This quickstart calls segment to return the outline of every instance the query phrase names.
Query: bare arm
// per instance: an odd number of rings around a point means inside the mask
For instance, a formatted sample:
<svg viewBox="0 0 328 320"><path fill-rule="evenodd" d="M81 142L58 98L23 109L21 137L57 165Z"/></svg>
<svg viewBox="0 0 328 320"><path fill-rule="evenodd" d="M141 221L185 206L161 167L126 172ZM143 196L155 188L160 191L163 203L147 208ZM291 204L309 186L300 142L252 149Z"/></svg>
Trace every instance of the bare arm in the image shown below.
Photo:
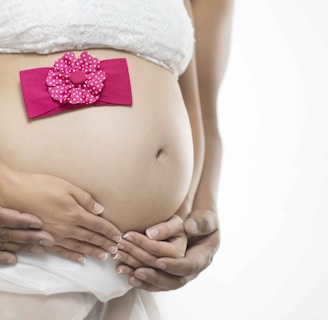
<svg viewBox="0 0 328 320"><path fill-rule="evenodd" d="M129 252L134 256L141 257L139 247L145 250L152 255L145 255L144 264L154 268L141 267L134 270L124 265L119 266L119 272L130 274L130 283L135 286L154 291L175 289L182 286L195 277L210 264L219 245L219 235L217 213L217 194L221 160L222 147L219 133L216 101L218 93L227 65L230 41L233 0L185 0L185 4L193 18L196 36L195 56L185 73L180 79L181 88L187 106L193 133L195 152L195 165L192 183L183 213L183 217L190 213L189 217L184 224L186 232L191 236L185 256L178 258L156 258L162 256L176 256L173 245L170 255L163 241L156 243L139 234L131 233L134 239L131 243ZM156 231L154 239L163 240L175 236L181 226L176 219L172 219L168 222L149 228L148 231Z"/></svg>
<svg viewBox="0 0 328 320"><path fill-rule="evenodd" d="M205 139L205 160L200 182L194 202L194 209L208 209L216 211L216 204L218 181L220 170L222 147L218 126L217 105L217 97L222 79L225 73L228 59L230 44L232 5L233 0L192 0L191 3L193 12L196 37L196 54L199 94L201 103L202 115Z"/></svg>
<svg viewBox="0 0 328 320"><path fill-rule="evenodd" d="M187 197L187 202L190 207L188 211L191 209L193 202L199 183L202 173L204 162L205 143L204 140L204 131L202 118L202 114L197 77L196 55L194 54L190 63L184 74L180 76L179 83L183 97L185 102L189 117L192 130L194 150L194 166L193 175L190 188ZM189 1L185 1L188 10L191 17L192 17L191 7L190 6Z"/></svg>

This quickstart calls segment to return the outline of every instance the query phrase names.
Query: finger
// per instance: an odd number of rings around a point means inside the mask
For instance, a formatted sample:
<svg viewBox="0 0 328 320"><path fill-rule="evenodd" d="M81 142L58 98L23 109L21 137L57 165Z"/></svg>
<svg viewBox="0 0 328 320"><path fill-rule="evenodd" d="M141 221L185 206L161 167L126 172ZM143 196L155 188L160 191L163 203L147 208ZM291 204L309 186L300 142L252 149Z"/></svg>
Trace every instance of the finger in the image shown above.
<svg viewBox="0 0 328 320"><path fill-rule="evenodd" d="M24 252L36 253L36 254L45 252L45 247L38 245L30 245L22 244L7 242L0 242L0 253L4 252L2 251L7 251L11 253Z"/></svg>
<svg viewBox="0 0 328 320"><path fill-rule="evenodd" d="M186 284L188 280L184 277L179 277L167 274L161 271L150 268L138 268L134 273L134 275L129 278L129 284L136 287L149 291L165 291L178 289Z"/></svg>
<svg viewBox="0 0 328 320"><path fill-rule="evenodd" d="M108 252L107 252L100 248L87 243L82 241L80 241L73 239L59 239L61 240L56 241L56 245L58 245L72 252L74 252L81 255L91 256L101 261L103 261L107 260L109 256Z"/></svg>
<svg viewBox="0 0 328 320"><path fill-rule="evenodd" d="M83 264L85 264L87 260L87 258L83 254L72 251L60 246L58 246L54 245L56 246L46 248L46 251L60 256L66 259Z"/></svg>
<svg viewBox="0 0 328 320"><path fill-rule="evenodd" d="M79 221L78 220L79 225L89 230L100 234L106 237L106 238L115 242L120 242L122 238L121 233L117 227L108 221L101 217L97 216L90 215L88 212L82 212Z"/></svg>
<svg viewBox="0 0 328 320"><path fill-rule="evenodd" d="M52 236L46 232L45 231L27 230L18 230L14 229L0 228L0 242L11 242L21 244L34 244L39 245L50 246L54 244L54 240Z"/></svg>
<svg viewBox="0 0 328 320"><path fill-rule="evenodd" d="M17 260L17 259L14 253L3 251L5 252L0 252L0 265L12 265L16 264Z"/></svg>
<svg viewBox="0 0 328 320"><path fill-rule="evenodd" d="M142 264L139 260L123 251L119 250L115 255L111 255L113 259L125 264L133 268L136 268L142 266ZM155 262L155 259L154 260Z"/></svg>
<svg viewBox="0 0 328 320"><path fill-rule="evenodd" d="M197 210L192 212L189 218L185 221L184 225L186 233L192 236L197 236L206 235L211 233L218 229L218 220L217 215L214 211L206 210Z"/></svg>
<svg viewBox="0 0 328 320"><path fill-rule="evenodd" d="M168 221L161 223L151 227L146 230L146 235L150 238L148 239L159 240L163 240L171 237L174 236L179 233L182 232L183 228L183 223L182 219L178 216L177 215L173 215Z"/></svg>
<svg viewBox="0 0 328 320"><path fill-rule="evenodd" d="M126 250L133 255L138 258L144 256L142 251L146 251L152 255L160 257L171 257L176 258L183 257L185 252L186 244L186 238L182 236L177 237L169 241L162 241L152 240L145 236L136 232L130 231L123 235L123 238L136 246L127 246ZM123 245L127 242L120 241ZM140 258L141 262L143 260Z"/></svg>
<svg viewBox="0 0 328 320"><path fill-rule="evenodd" d="M70 238L73 239L88 243L94 246L101 248L107 252L111 246L116 246L117 243L108 239L104 236L94 232L81 227L70 226L53 224L46 224L44 228L46 230L54 236L57 240L60 239ZM62 235L69 235L65 236Z"/></svg>
<svg viewBox="0 0 328 320"><path fill-rule="evenodd" d="M70 193L79 204L87 211L93 213L97 215L102 214L104 211L104 207L99 203L87 192L71 184L71 188Z"/></svg>
<svg viewBox="0 0 328 320"><path fill-rule="evenodd" d="M131 266L128 266L124 264L118 264L117 268L116 269L117 273L120 274L124 275L131 276L134 274L135 269L130 267Z"/></svg>
<svg viewBox="0 0 328 320"><path fill-rule="evenodd" d="M27 229L38 229L42 228L42 221L37 217L27 213L21 213L15 210L0 207L0 227L12 228Z"/></svg>
<svg viewBox="0 0 328 320"><path fill-rule="evenodd" d="M150 266L155 267L155 265L157 257L142 249L130 242L123 239L119 244L118 246L119 248L118 252L113 255L113 259L116 259L126 264L135 268L142 266Z"/></svg>
<svg viewBox="0 0 328 320"><path fill-rule="evenodd" d="M156 264L157 268L161 269L170 274L184 277L193 275L198 274L208 266L212 261L217 248L215 244L216 234L214 234L210 236L210 238L206 244L201 242L193 245L193 246L188 248L185 258L176 259L168 258L161 258L157 260Z"/></svg>
<svg viewBox="0 0 328 320"><path fill-rule="evenodd" d="M76 228L77 232L71 233L71 237L77 240L83 241L88 243L94 246L97 246L108 252L110 247L113 246L117 245L117 243L111 240L110 240L104 236L89 230L82 228Z"/></svg>

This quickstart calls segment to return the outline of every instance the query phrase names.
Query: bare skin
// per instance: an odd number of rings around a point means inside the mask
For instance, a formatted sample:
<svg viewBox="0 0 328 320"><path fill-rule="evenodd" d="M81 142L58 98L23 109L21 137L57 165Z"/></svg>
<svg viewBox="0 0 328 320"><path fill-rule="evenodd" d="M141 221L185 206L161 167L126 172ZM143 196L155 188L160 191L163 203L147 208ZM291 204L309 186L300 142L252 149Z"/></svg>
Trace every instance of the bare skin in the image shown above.
<svg viewBox="0 0 328 320"><path fill-rule="evenodd" d="M194 81L198 83L204 132L205 147L204 164L195 198L191 207L189 202L182 210L190 214L184 223L184 229L189 238L187 252L181 251L180 243L175 236L181 231L181 224L177 220L171 219L168 223L149 228L147 234L153 233L152 240L140 234L129 232L123 241L124 252L119 252L122 264L118 268L118 272L126 274L130 277L129 281L133 286L152 291L172 290L181 287L199 275L212 261L215 254L218 249L220 240L217 212L217 193L222 151L222 146L218 126L216 99L227 65L230 40L233 0L213 0L204 2L200 0L189 0L185 3L194 19L194 23L196 34L196 58L197 72L189 70L180 78L180 84L182 88L187 88L183 95L188 95L188 88L193 86L186 85L186 81ZM160 240L172 238L170 252L167 244ZM178 252L182 255L177 258L172 258L172 252ZM188 73L192 74L193 80L187 80Z"/></svg>
<svg viewBox="0 0 328 320"><path fill-rule="evenodd" d="M216 192L218 175L212 173L219 173L221 152L221 145L217 126L216 97L226 66L229 46L232 5L232 0L218 0L209 1L205 4L198 0L185 1L187 7L192 7L197 39L196 45L197 59L197 81L199 88L199 94L202 107L205 139L206 143L204 165L198 190L191 209L191 200L185 201L184 217L190 212L189 218L184 223L184 229L190 238L188 248L184 257L180 257L184 252L184 241L179 242L178 259L166 258L160 258L161 254L153 255L151 262L146 252L141 253L140 248L148 249L150 253L155 247L158 252L162 252L169 256L175 256L171 253L176 247L174 242L170 249L160 247L163 241L147 243L147 239L138 234L132 234L135 246L127 244L124 252L130 252L122 262L127 262L119 267L117 271L131 275L130 282L134 286L154 291L175 289L182 286L195 277L210 264L219 244L218 222L216 212ZM182 227L181 221L173 216L168 222L157 225L147 229L146 233L151 236L153 240L164 240L181 233ZM0 252L0 263L15 263L15 255L8 252ZM134 258L133 254L138 255L147 255L147 258L141 258L137 259L143 267L135 268L139 265L128 266L128 259ZM21 250L24 246L11 239L17 246L13 252ZM185 76L180 79L182 89ZM37 230L36 239L42 239ZM30 217L25 216L26 221L28 224ZM25 236L25 244L29 238ZM126 244L122 241L121 248ZM26 234L30 230L26 227ZM149 260L142 263L142 259ZM5 223L4 228L10 225ZM150 268L144 266L155 266ZM126 243L130 242L125 238Z"/></svg>
<svg viewBox="0 0 328 320"><path fill-rule="evenodd" d="M74 260L81 259L75 253L83 253L98 257L111 251L121 233L131 229L142 232L149 226L165 221L175 213L186 196L191 181L193 164L193 150L191 130L187 112L177 80L171 72L157 65L127 53L106 49L87 50L99 60L118 57L127 59L133 95L133 107L108 107L88 108L38 120L27 121L21 97L18 76L20 70L53 64L63 53L42 56L35 54L0 54L1 73L6 75L6 80L0 83L6 93L0 103L0 146L1 206L36 215L43 221L43 229L53 236L56 246L47 250L55 250L60 254L59 247L63 248L63 254L72 251ZM86 212L83 201L90 202L92 198L105 207L100 218Z"/></svg>

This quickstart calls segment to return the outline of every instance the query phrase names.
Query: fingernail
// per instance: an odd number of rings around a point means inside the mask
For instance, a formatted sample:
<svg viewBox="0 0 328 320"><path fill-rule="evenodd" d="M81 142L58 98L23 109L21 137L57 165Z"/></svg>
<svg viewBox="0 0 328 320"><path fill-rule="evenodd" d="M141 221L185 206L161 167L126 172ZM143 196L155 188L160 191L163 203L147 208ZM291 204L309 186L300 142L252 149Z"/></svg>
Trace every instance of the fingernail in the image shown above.
<svg viewBox="0 0 328 320"><path fill-rule="evenodd" d="M108 251L112 254L116 254L118 250L118 247L116 246L111 246L111 248L110 246Z"/></svg>
<svg viewBox="0 0 328 320"><path fill-rule="evenodd" d="M37 222L33 222L35 223L30 224L30 228L33 229L41 229L42 228L42 224Z"/></svg>
<svg viewBox="0 0 328 320"><path fill-rule="evenodd" d="M122 240L122 236L120 235L118 236L114 236L113 235L112 240L118 243Z"/></svg>
<svg viewBox="0 0 328 320"><path fill-rule="evenodd" d="M87 260L85 257L79 257L78 259L78 263L79 262L83 264L85 264Z"/></svg>
<svg viewBox="0 0 328 320"><path fill-rule="evenodd" d="M118 260L122 258L122 257L118 252L113 258L114 260Z"/></svg>
<svg viewBox="0 0 328 320"><path fill-rule="evenodd" d="M121 241L120 243L117 244L117 248L120 249L124 250L125 248L124 243L123 245Z"/></svg>
<svg viewBox="0 0 328 320"><path fill-rule="evenodd" d="M198 227L197 222L193 219L189 219L184 223L186 224L186 228L190 230L189 231L193 232L194 233L198 231Z"/></svg>
<svg viewBox="0 0 328 320"><path fill-rule="evenodd" d="M158 268L163 270L166 269L166 264L165 263L161 261L158 261L157 260L156 265Z"/></svg>
<svg viewBox="0 0 328 320"><path fill-rule="evenodd" d="M108 259L108 253L105 253L103 252L98 255L98 259L104 261Z"/></svg>
<svg viewBox="0 0 328 320"><path fill-rule="evenodd" d="M151 228L146 230L146 234L148 237L148 238L152 239L156 239L158 237L159 233L158 229L156 228Z"/></svg>
<svg viewBox="0 0 328 320"><path fill-rule="evenodd" d="M41 239L40 242L41 245L46 246L52 246L53 244L54 243L50 240L46 238L45 239Z"/></svg>
<svg viewBox="0 0 328 320"><path fill-rule="evenodd" d="M43 247L39 246L32 246L30 250L30 252L35 253L44 253L44 251L45 251Z"/></svg>
<svg viewBox="0 0 328 320"><path fill-rule="evenodd" d="M125 274L124 269L122 268L118 268L117 271L118 274Z"/></svg>
<svg viewBox="0 0 328 320"><path fill-rule="evenodd" d="M95 201L94 207L93 209L95 213L100 214L104 212L104 207L98 203L96 202Z"/></svg>
<svg viewBox="0 0 328 320"><path fill-rule="evenodd" d="M124 233L123 238L131 242L135 239L129 234L125 234Z"/></svg>

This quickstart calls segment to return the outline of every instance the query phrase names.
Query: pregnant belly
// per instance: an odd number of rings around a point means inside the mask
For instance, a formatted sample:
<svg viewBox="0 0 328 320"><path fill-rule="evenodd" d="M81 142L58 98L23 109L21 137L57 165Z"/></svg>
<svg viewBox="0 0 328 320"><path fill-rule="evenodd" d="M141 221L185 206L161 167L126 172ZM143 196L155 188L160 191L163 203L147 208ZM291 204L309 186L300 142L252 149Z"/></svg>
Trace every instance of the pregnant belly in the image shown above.
<svg viewBox="0 0 328 320"><path fill-rule="evenodd" d="M166 220L178 209L187 193L191 179L193 162L192 137L188 118L183 100L176 80L171 73L160 67L133 56L109 50L88 51L100 59L119 57L126 57L128 62L133 96L133 107L91 107L37 120L27 121L18 81L18 70L41 66L50 66L57 56L36 56L18 55L15 59L7 55L0 55L0 66L3 59L12 60L10 70L0 70L7 73L6 82L0 82L1 93L0 110L0 159L16 169L28 172L51 174L67 180L89 192L105 207L104 217L119 227L122 231L131 230L143 231L147 226Z"/></svg>

